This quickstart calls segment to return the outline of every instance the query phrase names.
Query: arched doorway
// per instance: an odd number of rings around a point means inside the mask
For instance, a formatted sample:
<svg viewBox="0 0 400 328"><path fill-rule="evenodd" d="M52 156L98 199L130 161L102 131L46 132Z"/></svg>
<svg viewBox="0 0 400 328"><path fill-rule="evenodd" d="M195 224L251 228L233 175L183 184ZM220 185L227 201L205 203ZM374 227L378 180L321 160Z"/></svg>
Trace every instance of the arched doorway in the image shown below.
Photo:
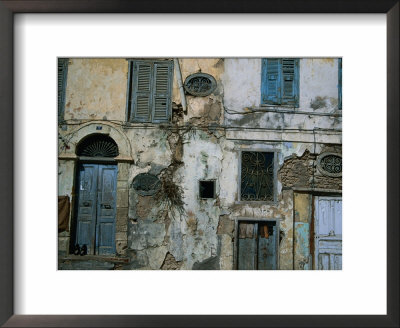
<svg viewBox="0 0 400 328"><path fill-rule="evenodd" d="M81 254L100 255L107 255L115 254L115 231L117 176L118 168L115 158L119 153L118 146L112 138L104 134L92 134L83 139L77 146L76 153L79 159L77 168L76 179L76 195L74 241L71 250Z"/></svg>

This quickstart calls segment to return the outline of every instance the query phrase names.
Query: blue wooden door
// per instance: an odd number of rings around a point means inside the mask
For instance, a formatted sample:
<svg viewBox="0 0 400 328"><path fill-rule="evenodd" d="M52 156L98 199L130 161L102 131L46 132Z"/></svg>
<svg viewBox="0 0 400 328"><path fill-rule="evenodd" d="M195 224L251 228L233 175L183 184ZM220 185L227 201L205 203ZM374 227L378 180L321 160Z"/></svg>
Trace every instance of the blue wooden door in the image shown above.
<svg viewBox="0 0 400 328"><path fill-rule="evenodd" d="M277 234L277 228L275 222L263 222L259 224L258 243L258 270L277 270L277 245L278 241Z"/></svg>
<svg viewBox="0 0 400 328"><path fill-rule="evenodd" d="M99 165L98 184L97 218L96 227L96 254L113 254L115 251L115 226L116 204L116 194L117 172L117 167L114 165Z"/></svg>
<svg viewBox="0 0 400 328"><path fill-rule="evenodd" d="M94 164L82 164L79 166L78 177L78 203L76 235L76 239L75 243L81 246L86 245L88 249L89 254L93 253L95 240L96 205L97 203L97 187L98 165Z"/></svg>
<svg viewBox="0 0 400 328"><path fill-rule="evenodd" d="M117 169L117 165L87 164L80 164L78 172L78 195L76 237L75 244L81 246L86 245L88 254L112 254L115 250L115 225L116 203L116 191Z"/></svg>

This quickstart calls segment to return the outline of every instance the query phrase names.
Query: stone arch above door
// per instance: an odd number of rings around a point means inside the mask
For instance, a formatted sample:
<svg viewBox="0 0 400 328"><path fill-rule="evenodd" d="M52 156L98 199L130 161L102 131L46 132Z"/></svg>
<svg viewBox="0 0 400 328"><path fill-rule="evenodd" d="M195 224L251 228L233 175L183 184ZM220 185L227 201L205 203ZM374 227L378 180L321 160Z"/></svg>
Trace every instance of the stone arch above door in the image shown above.
<svg viewBox="0 0 400 328"><path fill-rule="evenodd" d="M133 162L132 151L130 142L126 135L119 127L115 127L112 123L104 122L95 122L86 123L79 126L65 137L66 139L68 135L68 141L69 149L63 151L59 151L59 159L77 159L76 150L77 145L85 138L93 134L103 134L107 135L115 141L118 146L119 154L115 159L118 162Z"/></svg>

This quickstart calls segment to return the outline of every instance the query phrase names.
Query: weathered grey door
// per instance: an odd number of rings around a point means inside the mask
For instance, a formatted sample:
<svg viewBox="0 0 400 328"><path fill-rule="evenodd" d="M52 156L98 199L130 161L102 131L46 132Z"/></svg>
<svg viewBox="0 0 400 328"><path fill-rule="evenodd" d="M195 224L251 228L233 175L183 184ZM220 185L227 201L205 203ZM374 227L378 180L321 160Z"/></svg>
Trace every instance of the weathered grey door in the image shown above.
<svg viewBox="0 0 400 328"><path fill-rule="evenodd" d="M115 251L115 225L116 203L116 195L117 165L109 165L85 163L79 165L77 193L78 195L77 214L76 237L75 243L81 246L85 245L88 249L88 254L113 254Z"/></svg>
<svg viewBox="0 0 400 328"><path fill-rule="evenodd" d="M258 270L277 270L277 248L278 240L276 222L263 222L259 223L258 232Z"/></svg>
<svg viewBox="0 0 400 328"><path fill-rule="evenodd" d="M315 263L315 269L324 270L342 270L342 199L338 197L324 197L320 196L315 198L315 228L314 241L315 249L314 253Z"/></svg>
<svg viewBox="0 0 400 328"><path fill-rule="evenodd" d="M239 227L238 238L238 270L257 270L257 229L258 225L254 223L250 222L239 222L238 229Z"/></svg>
<svg viewBox="0 0 400 328"><path fill-rule="evenodd" d="M277 270L278 254L278 246L279 240L278 238L276 221L264 221L260 222L248 221L239 222L238 227L238 256L237 258L239 270Z"/></svg>

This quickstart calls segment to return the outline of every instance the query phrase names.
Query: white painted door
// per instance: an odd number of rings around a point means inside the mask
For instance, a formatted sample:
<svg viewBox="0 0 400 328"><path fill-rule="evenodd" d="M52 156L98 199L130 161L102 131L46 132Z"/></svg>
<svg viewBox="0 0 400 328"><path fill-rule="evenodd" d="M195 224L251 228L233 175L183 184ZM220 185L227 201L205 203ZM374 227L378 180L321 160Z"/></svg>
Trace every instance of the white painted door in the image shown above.
<svg viewBox="0 0 400 328"><path fill-rule="evenodd" d="M329 197L321 196L315 198L315 228L314 242L315 250L314 254L315 264L315 269L320 270L342 270L342 199L339 197Z"/></svg>

